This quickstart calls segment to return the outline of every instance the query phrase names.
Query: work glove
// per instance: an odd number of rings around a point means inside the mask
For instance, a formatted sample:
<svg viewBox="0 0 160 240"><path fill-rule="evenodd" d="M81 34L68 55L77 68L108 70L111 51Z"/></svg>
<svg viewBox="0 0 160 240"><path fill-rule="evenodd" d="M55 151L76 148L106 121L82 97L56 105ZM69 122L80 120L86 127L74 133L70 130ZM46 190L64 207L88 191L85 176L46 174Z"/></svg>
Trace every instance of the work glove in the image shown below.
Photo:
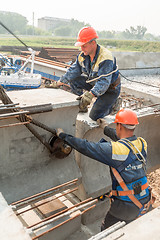
<svg viewBox="0 0 160 240"><path fill-rule="evenodd" d="M65 131L61 128L57 128L56 133L57 137L59 137L60 133L63 133Z"/></svg>
<svg viewBox="0 0 160 240"><path fill-rule="evenodd" d="M59 88L60 85L61 87L62 83L58 81L55 81L50 84L45 86L47 88Z"/></svg>
<svg viewBox="0 0 160 240"><path fill-rule="evenodd" d="M80 100L79 106L80 110L85 110L86 109L88 105L90 105L91 102L94 96L91 92L86 91L86 92L77 98L77 100Z"/></svg>
<svg viewBox="0 0 160 240"><path fill-rule="evenodd" d="M100 127L103 129L107 126L109 125L107 123L104 119L100 118L98 120L97 118L97 123L99 126Z"/></svg>
<svg viewBox="0 0 160 240"><path fill-rule="evenodd" d="M61 152L65 154L65 155L69 155L72 150L72 147L67 144L66 144L62 139L60 143L59 141L58 147L60 148ZM57 137L59 137L60 133L64 133L64 130L61 128L57 128L56 133Z"/></svg>

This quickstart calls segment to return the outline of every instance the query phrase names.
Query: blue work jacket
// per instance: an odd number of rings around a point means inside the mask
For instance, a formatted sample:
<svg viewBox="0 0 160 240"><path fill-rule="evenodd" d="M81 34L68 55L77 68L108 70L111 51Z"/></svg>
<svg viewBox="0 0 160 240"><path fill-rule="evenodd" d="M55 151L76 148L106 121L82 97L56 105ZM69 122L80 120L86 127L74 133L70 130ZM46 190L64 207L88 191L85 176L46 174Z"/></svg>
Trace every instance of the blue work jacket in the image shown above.
<svg viewBox="0 0 160 240"><path fill-rule="evenodd" d="M116 59L114 58L113 57L111 52L102 46L101 46L97 44L97 48L95 56L92 62L91 63L90 57L89 55L85 56L83 52L82 52L78 55L76 60L67 71L65 75L60 78L60 81L64 83L68 83L73 80L82 75L85 76L87 80L90 80L99 77L98 79L90 83L93 87L92 86L91 92L97 97L102 95L106 92L110 85L110 84L114 83L117 78L118 78L119 72L118 70L112 74L108 76L103 76L115 70L116 70Z"/></svg>
<svg viewBox="0 0 160 240"><path fill-rule="evenodd" d="M104 139L102 139L98 142L90 142L85 139L82 139L74 137L65 133L61 133L59 137L72 147L81 153L89 157L118 170L125 183L128 184L130 189L130 183L136 183L137 180L142 179L144 184L146 180L146 175L144 166L142 162L138 160L136 156L133 153L126 145L121 142L122 139L118 140L115 133L114 129L109 128L111 137L115 140L119 141L107 141ZM146 158L147 149L147 145L146 141L142 138L137 138L135 135L127 139L129 140L136 146L145 158ZM122 190L119 185L111 171L112 183L112 190ZM144 199L149 196L149 192L147 188L142 195L137 196L138 199ZM122 197L121 200L130 201L129 197ZM137 153L140 160L141 156Z"/></svg>

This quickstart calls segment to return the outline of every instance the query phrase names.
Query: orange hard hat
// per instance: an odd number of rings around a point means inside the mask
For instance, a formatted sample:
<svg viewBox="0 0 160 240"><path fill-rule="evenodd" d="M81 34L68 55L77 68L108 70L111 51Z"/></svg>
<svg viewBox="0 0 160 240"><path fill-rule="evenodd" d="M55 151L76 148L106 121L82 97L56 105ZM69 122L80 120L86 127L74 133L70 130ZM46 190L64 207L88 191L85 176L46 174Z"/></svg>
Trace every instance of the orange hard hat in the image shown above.
<svg viewBox="0 0 160 240"><path fill-rule="evenodd" d="M91 27L84 27L79 31L77 41L75 44L75 46L81 46L90 41L93 39L99 38L98 37L98 36L95 30Z"/></svg>
<svg viewBox="0 0 160 240"><path fill-rule="evenodd" d="M114 123L119 123L129 125L135 125L139 124L138 119L136 113L129 109L122 109L116 114Z"/></svg>

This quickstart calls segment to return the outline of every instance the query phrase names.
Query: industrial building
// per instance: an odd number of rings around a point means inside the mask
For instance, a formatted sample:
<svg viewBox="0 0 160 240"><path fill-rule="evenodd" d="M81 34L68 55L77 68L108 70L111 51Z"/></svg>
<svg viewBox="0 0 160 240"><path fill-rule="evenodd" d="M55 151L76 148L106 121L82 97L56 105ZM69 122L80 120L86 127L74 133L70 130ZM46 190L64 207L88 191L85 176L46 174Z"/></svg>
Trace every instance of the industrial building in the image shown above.
<svg viewBox="0 0 160 240"><path fill-rule="evenodd" d="M67 23L70 23L70 20L68 19L59 18L49 17L41 17L43 18L39 18L38 21L38 28L42 29L42 30L50 32L54 32L55 28L56 28L60 25Z"/></svg>

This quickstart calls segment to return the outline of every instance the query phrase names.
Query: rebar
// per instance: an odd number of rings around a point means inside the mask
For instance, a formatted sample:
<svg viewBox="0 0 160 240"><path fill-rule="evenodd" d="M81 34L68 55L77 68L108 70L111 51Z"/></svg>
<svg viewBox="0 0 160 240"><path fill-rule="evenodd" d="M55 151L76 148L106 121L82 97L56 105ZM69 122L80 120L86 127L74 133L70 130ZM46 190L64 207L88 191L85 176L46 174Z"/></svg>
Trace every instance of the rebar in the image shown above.
<svg viewBox="0 0 160 240"><path fill-rule="evenodd" d="M40 225L36 224L39 225L34 227L30 230L34 231L44 226L54 222L57 220L59 220L59 219L67 216L72 214L72 213L81 209L89 206L96 203L98 200L96 199L94 200L93 200L87 203L81 205L77 207L74 206L72 209L73 210L70 210L60 215L50 219L39 224Z"/></svg>
<svg viewBox="0 0 160 240"><path fill-rule="evenodd" d="M54 230L59 227L72 220L81 215L80 213L77 213L77 215L72 217L57 225L42 233L32 238L32 240L33 240L37 239L46 234Z"/></svg>
<svg viewBox="0 0 160 240"><path fill-rule="evenodd" d="M77 190L79 188L77 187L69 191L64 193L60 196L54 197L54 198L38 204L35 205L37 206L34 206L21 212L16 213L17 216L23 214L24 214L24 213L39 207L53 201L61 197L73 192Z"/></svg>
<svg viewBox="0 0 160 240"><path fill-rule="evenodd" d="M52 193L53 195L53 191L57 193L63 190L69 188L67 187L72 187L72 185L75 185L77 183L78 179L78 178L75 179L70 181L57 186L44 191L40 193L38 193L34 195L18 201L16 202L11 203L11 206L14 206L15 209L21 208L21 207L30 203L30 202L39 201L39 199L44 198L44 196L45 194L48 198L48 195Z"/></svg>
<svg viewBox="0 0 160 240"><path fill-rule="evenodd" d="M21 123L17 123L5 125L0 126L0 128L3 128L16 126L29 124L31 122L19 122Z"/></svg>
<svg viewBox="0 0 160 240"><path fill-rule="evenodd" d="M40 224L44 222L60 215L72 209L81 205L85 203L87 203L87 202L92 200L92 198L87 198L89 199L83 200L83 201L72 206L59 212L52 215L34 224L27 227L27 228L31 228L37 225L38 224Z"/></svg>

